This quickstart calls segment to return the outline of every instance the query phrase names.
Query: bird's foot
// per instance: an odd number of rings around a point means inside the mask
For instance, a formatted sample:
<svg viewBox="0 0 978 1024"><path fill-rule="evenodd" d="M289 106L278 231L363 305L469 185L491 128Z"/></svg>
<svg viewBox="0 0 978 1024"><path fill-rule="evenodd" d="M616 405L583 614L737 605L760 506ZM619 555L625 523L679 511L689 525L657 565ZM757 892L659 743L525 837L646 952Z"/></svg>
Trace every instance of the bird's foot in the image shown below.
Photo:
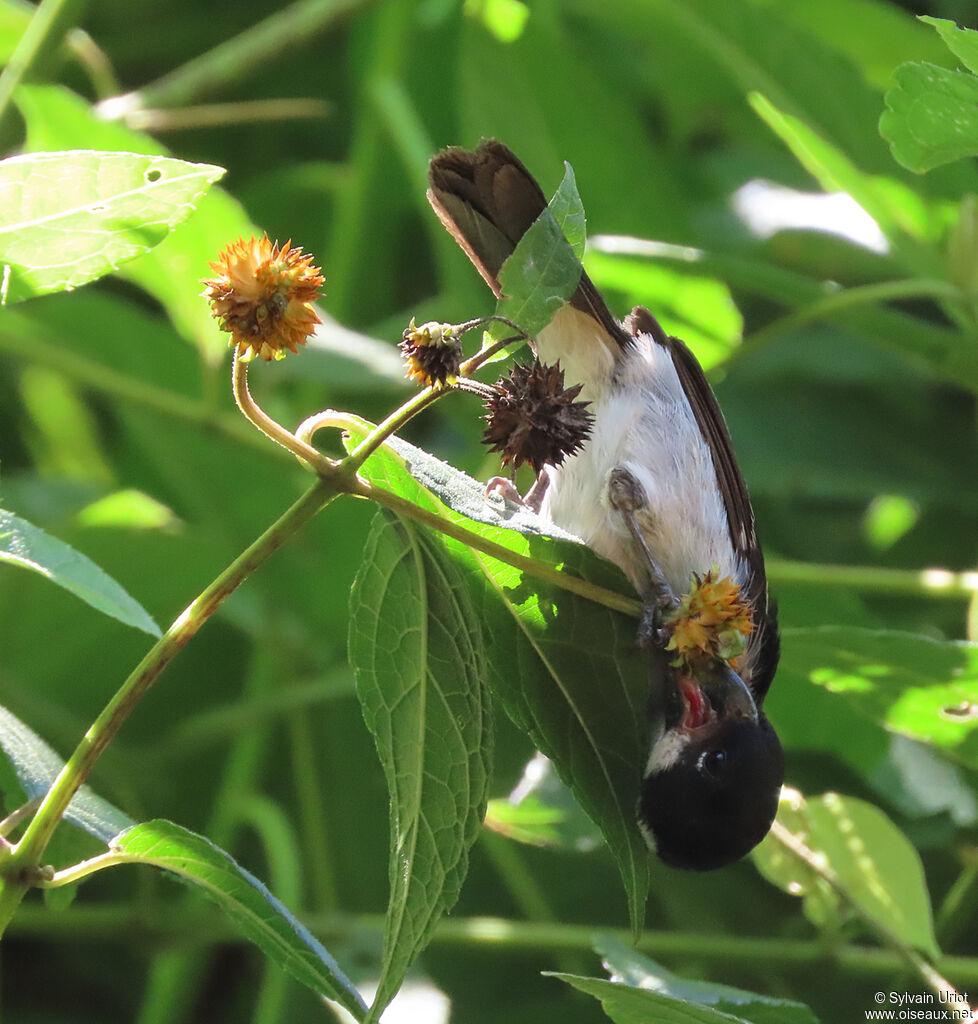
<svg viewBox="0 0 978 1024"><path fill-rule="evenodd" d="M497 476L493 477L487 482L484 494L486 498L493 494L498 494L505 500L526 508L535 514L539 514L544 496L549 485L549 477L544 469L539 475L534 483L527 492L525 496L521 494L513 481L506 477Z"/></svg>

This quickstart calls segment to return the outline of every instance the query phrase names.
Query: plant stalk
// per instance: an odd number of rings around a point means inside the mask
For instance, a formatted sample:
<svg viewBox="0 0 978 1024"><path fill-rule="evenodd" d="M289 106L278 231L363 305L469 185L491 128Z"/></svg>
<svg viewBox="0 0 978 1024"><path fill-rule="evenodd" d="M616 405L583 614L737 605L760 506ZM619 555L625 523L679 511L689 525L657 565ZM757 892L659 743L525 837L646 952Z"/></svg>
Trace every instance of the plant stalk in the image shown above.
<svg viewBox="0 0 978 1024"><path fill-rule="evenodd" d="M228 566L177 618L136 667L95 721L58 775L20 839L4 863L0 905L0 935L5 928L28 888L25 873L36 867L73 796L88 777L99 757L146 693L169 663L231 593L338 493L336 486L320 479L251 545Z"/></svg>

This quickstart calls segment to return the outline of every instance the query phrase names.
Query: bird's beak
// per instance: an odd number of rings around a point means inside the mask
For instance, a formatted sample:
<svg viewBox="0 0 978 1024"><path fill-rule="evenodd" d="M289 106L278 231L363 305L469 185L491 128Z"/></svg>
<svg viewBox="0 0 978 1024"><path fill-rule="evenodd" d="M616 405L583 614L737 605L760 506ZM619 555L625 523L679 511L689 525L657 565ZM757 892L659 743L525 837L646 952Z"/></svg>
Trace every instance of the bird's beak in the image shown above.
<svg viewBox="0 0 978 1024"><path fill-rule="evenodd" d="M733 716L755 722L758 720L758 710L751 690L737 672L725 664L715 679L711 681L708 687L709 699L720 717Z"/></svg>

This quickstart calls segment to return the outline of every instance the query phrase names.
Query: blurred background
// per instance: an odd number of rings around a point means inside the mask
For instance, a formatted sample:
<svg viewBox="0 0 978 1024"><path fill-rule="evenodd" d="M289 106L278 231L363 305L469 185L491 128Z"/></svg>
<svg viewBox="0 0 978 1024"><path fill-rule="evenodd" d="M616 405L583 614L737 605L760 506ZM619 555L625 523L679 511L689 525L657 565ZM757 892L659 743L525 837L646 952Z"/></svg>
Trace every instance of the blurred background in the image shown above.
<svg viewBox="0 0 978 1024"><path fill-rule="evenodd" d="M156 149L229 169L220 186L164 245L108 281L0 311L0 497L4 506L72 544L116 577L164 626L299 494L305 475L235 414L228 384L228 351L198 294L210 260L238 234L262 231L314 253L325 274L324 328L306 353L252 373L252 387L270 413L290 427L322 407L350 410L376 421L410 395L394 347L408 319L460 320L492 311L492 297L426 205L426 160L442 146L499 137L552 192L570 161L588 216L588 270L620 316L641 302L696 351L714 383L750 490L785 628L839 625L905 630L941 641L975 637L966 588L928 589L913 570L973 571L978 557L975 312L955 319L933 301L928 281L971 281L974 163L962 160L918 178L899 167L876 129L893 69L905 59L957 66L933 30L912 15L928 13L977 28L973 5L956 0L904 5L878 0L317 0L286 6L251 0L211 11L184 0L61 5L58 24L0 126L1 150ZM99 764L92 785L136 818L168 817L221 843L306 919L355 981L376 977L387 888L387 795L346 662L347 599L371 515L365 504L340 499L250 581L175 661ZM92 879L69 908L26 903L2 950L5 1019L21 1022L286 1021L323 1015L314 997L236 939L210 907L145 869L120 869ZM888 732L787 672L766 705L788 749L788 782L808 793L836 790L878 803L921 850L945 952L978 956L972 915L977 857L974 770ZM147 640L39 579L7 569L0 571L0 700L65 755L146 649ZM599 973L595 954L473 939L457 928L424 954L415 979L429 1000L400 1021L600 1021L599 1004L540 974L552 969ZM627 928L626 906L611 857L569 830L545 849L483 831L453 920L481 916ZM796 901L767 884L749 861L704 877L655 867L647 928L788 941L816 935ZM676 971L808 1002L824 1021L845 1020L893 977L866 965L675 952L660 955ZM481 408L460 394L411 423L408 438L482 479L499 468L479 444ZM853 169L832 187L772 127L772 107L816 131ZM504 798L519 783L533 748L499 713L494 797ZM833 290L909 281L885 303L857 305L822 318L795 315ZM0 56L7 61L33 9L0 1ZM875 219L845 191L845 183L876 182L892 220ZM841 920L822 933L827 948L851 937ZM67 859L82 839L63 839Z"/></svg>

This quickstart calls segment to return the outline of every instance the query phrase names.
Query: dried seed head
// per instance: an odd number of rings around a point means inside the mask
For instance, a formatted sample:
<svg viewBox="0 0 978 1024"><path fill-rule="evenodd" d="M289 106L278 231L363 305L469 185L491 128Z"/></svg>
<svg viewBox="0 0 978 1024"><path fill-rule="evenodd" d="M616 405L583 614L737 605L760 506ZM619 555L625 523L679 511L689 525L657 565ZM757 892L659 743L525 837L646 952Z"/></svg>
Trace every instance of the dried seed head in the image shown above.
<svg viewBox="0 0 978 1024"><path fill-rule="evenodd" d="M430 322L417 326L413 317L408 327L404 330L400 349L406 365L406 375L425 386L439 387L456 382L460 365L462 352L460 340L455 337L453 324Z"/></svg>
<svg viewBox="0 0 978 1024"><path fill-rule="evenodd" d="M300 247L291 248L291 240L283 246L271 243L266 235L260 239L238 240L230 244L211 267L217 276L206 280L203 295L210 302L213 316L219 320L221 330L231 334L230 344L245 358L259 356L266 361L284 358L288 350L294 352L306 341L320 321L311 304L317 298L324 279L319 268L312 265L313 256L303 254Z"/></svg>
<svg viewBox="0 0 978 1024"><path fill-rule="evenodd" d="M714 569L702 577L694 576L691 590L682 600L677 608L666 616L665 625L672 633L666 649L677 652L673 665L691 667L711 661L724 660L732 665L744 650L746 637L754 630L750 606L743 600L740 587L727 576L719 579Z"/></svg>
<svg viewBox="0 0 978 1024"><path fill-rule="evenodd" d="M526 461L538 474L545 464L559 466L567 456L579 451L589 434L593 420L586 401L575 401L583 385L563 389L564 373L557 364L548 366L537 361L531 366L514 364L509 376L496 382L494 396L487 400L487 426L482 441L491 446L489 450L501 452L502 464L512 464L515 469Z"/></svg>

